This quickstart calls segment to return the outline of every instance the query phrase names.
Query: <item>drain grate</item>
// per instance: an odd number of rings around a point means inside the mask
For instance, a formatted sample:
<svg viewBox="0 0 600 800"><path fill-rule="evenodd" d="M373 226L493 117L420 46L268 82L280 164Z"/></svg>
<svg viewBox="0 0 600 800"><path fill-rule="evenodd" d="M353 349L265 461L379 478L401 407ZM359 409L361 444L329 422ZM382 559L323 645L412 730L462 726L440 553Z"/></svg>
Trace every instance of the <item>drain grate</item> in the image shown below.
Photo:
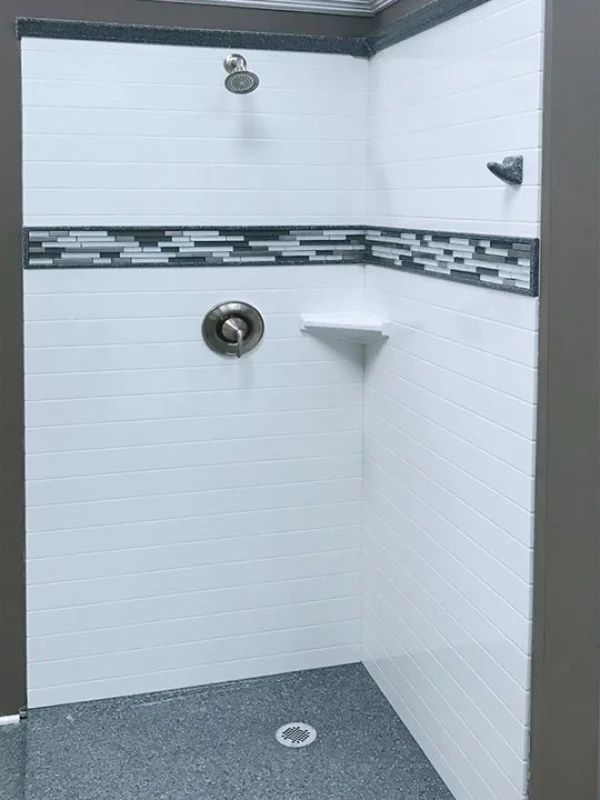
<svg viewBox="0 0 600 800"><path fill-rule="evenodd" d="M292 722L282 726L277 730L275 735L278 742L284 746L291 748L300 748L305 747L313 743L317 737L317 732L315 728L303 722Z"/></svg>

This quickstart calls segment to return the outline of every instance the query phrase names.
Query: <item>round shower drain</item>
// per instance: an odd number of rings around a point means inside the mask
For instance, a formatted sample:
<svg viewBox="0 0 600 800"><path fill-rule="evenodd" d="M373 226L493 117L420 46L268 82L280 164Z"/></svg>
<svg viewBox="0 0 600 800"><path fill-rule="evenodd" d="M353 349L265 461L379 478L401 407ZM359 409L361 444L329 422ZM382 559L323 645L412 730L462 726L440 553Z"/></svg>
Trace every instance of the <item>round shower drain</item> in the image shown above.
<svg viewBox="0 0 600 800"><path fill-rule="evenodd" d="M276 740L285 747L294 748L300 748L305 747L313 743L317 737L317 732L314 727L302 722L291 722L280 727L276 732Z"/></svg>

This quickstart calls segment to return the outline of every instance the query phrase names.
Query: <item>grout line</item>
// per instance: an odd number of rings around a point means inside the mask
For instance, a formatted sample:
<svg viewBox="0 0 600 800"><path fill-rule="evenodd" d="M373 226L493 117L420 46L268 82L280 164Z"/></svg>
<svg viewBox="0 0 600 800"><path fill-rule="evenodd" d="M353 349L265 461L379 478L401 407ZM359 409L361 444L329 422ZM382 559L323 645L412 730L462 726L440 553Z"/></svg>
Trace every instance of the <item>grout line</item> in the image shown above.
<svg viewBox="0 0 600 800"><path fill-rule="evenodd" d="M457 403L420 386L397 373L390 370L379 369L378 372L382 375L387 375L392 376L394 380L405 383L415 388L419 391L432 396L458 409L462 412L467 413L491 426L512 436L516 437L529 445L535 444L535 438L526 436L515 431L498 422L493 421L472 410L465 408ZM384 390L372 385L369 389L395 401L396 397Z"/></svg>
<svg viewBox="0 0 600 800"><path fill-rule="evenodd" d="M375 412L371 411L372 417L377 420L386 428L390 428L398 432L402 438L409 439L421 448L446 464L462 473L475 484L479 484L503 498L516 507L528 513L532 513L532 509L525 507L499 490L494 486L488 484L479 477L436 450L431 448L402 428ZM517 477L521 480L525 478L529 484L533 480L534 476L526 473L475 444L463 439L450 431L446 431L451 435L496 461L502 466L507 467L515 472L520 473ZM410 461L412 467L425 474L422 470ZM435 423L431 423L438 429L447 430ZM415 412L411 412L413 416L420 416ZM381 442L379 438L375 436L375 440Z"/></svg>
<svg viewBox="0 0 600 800"><path fill-rule="evenodd" d="M510 364L529 371L535 376L536 370L536 366L529 365L524 363L512 360L498 354L489 351L473 347L469 344L456 340L447 338L439 334L429 331L412 327L405 322L397 322L396 325L401 328L406 328L432 338L447 342L457 347L474 350L490 357L501 361L505 361ZM390 347L398 352L406 353L416 359L426 361L440 369L444 369L468 380L474 380L464 375L420 356L414 355L408 351L394 345ZM504 394L513 399L536 406L536 403L511 394L503 389L498 389L490 385L489 388ZM531 331L531 333L537 336L537 331Z"/></svg>
<svg viewBox="0 0 600 800"><path fill-rule="evenodd" d="M533 475L519 466L506 460L497 454L483 447L478 443L453 430L442 425L439 421L432 417L425 415L422 411L418 411L402 402L398 397L376 386L368 386L368 391L371 391L397 404L407 411L413 416L419 417L428 423L458 439L468 445L478 450L497 461L501 464L518 472L523 476L532 479ZM522 436L511 429L506 429L501 425L485 417L479 418L516 436ZM457 406L467 413L477 417L477 413L461 406ZM393 423L389 423L405 435L408 435L403 430ZM387 424L387 420L378 414L374 414ZM535 443L535 439L527 439L525 437L525 441ZM427 389L422 390L436 396Z"/></svg>
<svg viewBox="0 0 600 800"><path fill-rule="evenodd" d="M414 627L406 619L405 615L398 612L391 603L389 598L380 591L377 585L373 585L373 591L378 597L381 603L389 609L388 615L403 622L405 626L411 630L413 635L426 650L426 646ZM471 672L477 674L474 668L460 654L443 634L439 627L427 619L412 600L406 598L419 617L429 624L438 635L448 649L456 654L462 663ZM467 701L472 703L474 708L480 712L490 726L494 724L482 710L477 702L467 695L464 688L439 658L434 655L433 657L440 667L460 690ZM489 684L479 675L482 682L498 702L519 726L525 725L504 702ZM523 758L500 731L496 729L499 736L516 757ZM389 585L391 583L390 578L378 569L374 561L370 559L375 573L382 574ZM374 611L372 603L368 603L370 609Z"/></svg>
<svg viewBox="0 0 600 800"><path fill-rule="evenodd" d="M119 580L144 576L155 576L186 572L196 572L220 567L245 564L249 563L254 564L273 561L279 561L292 558L297 559L304 559L309 557L330 555L334 553L339 555L356 553L360 548L355 546L351 547L329 549L301 554L296 553L284 555L256 558L246 558L191 566L163 569L144 570L140 572L123 572L116 576L109 576L101 575L94 577L62 579L28 584L32 590L65 584L86 584L92 581L111 581L118 577ZM213 588L223 588L219 586Z"/></svg>
<svg viewBox="0 0 600 800"><path fill-rule="evenodd" d="M240 486L181 491L171 491L167 493L156 493L149 495L136 495L124 497L78 501L64 501L55 503L27 504L29 509L42 509L49 510L61 507L67 507L71 508L85 506L95 506L99 504L106 504L111 505L125 502L142 500L147 501L161 500L165 498L196 497L200 495L227 493L246 490L251 491L276 487L279 491L287 487L301 487L307 484L315 484L319 485L346 482L352 483L358 480L360 476L354 475L345 475L340 477L299 480L274 484L270 482L263 484L255 484Z"/></svg>
<svg viewBox="0 0 600 800"><path fill-rule="evenodd" d="M441 572L427 561L423 555L406 540L402 539L404 546L414 554L418 560L422 561L426 568L432 570L444 582L450 586L467 602L477 610L478 614L491 625L514 646L519 653L528 657L529 654L516 645L509 634L503 630L478 606L470 598L460 587L454 584ZM521 621L528 625L532 619L525 616L508 600L501 595L494 587L487 583L475 573L459 558L450 553L451 557L456 561L480 583L485 585L496 597L508 606L513 613L517 614ZM404 512L400 511L394 503L381 492L374 492L379 495L398 513L407 519L415 528L424 533L427 538L442 551L449 553L448 549L438 542L423 528ZM385 528L393 535L393 530L391 526L371 504L369 506L371 513L380 523ZM375 536L369 529L365 527L365 533L375 545L381 547L388 553L390 549L377 540ZM510 572L516 578L520 577L509 568L505 566L506 570ZM465 538L472 542L473 540L465 534ZM394 560L402 564L394 555ZM525 584L523 588L527 588L527 584L521 579ZM429 591L431 597L436 598ZM436 600L437 606L440 603Z"/></svg>
<svg viewBox="0 0 600 800"><path fill-rule="evenodd" d="M176 114L191 114L203 116L214 110L210 108L170 108L165 106L157 107L120 106L74 105L60 103L55 105L47 105L36 103L29 104L25 103L22 108L37 111L74 111L80 113L84 111L121 112L134 113L139 112L165 115ZM298 112L290 111L254 111L246 109L241 111L218 110L219 117L247 119L249 117L255 117L264 118L266 112L271 117L275 116L290 117L307 117L315 121L315 109ZM361 109L356 111L328 112L318 111L318 120L330 117L337 120L341 117L351 119L365 120ZM54 80L49 78L49 82Z"/></svg>
<svg viewBox="0 0 600 800"><path fill-rule="evenodd" d="M308 581L328 580L338 578L352 578L360 574L357 570L328 573L324 572L317 575L312 575L293 578L269 580L262 580L258 583L236 584L209 588L189 590L182 592L170 592L161 594L161 598L180 598L198 594L247 590L260 586L266 586L273 587L279 585L286 586L290 583L298 583ZM102 606L110 606L126 604L152 602L158 599L155 595L141 596L98 601L91 603L79 603L75 605L49 607L51 608L30 609L30 614L37 615L53 614L58 611L63 612Z"/></svg>
<svg viewBox="0 0 600 800"><path fill-rule="evenodd" d="M466 638L482 651L490 662L495 665L514 687L526 697L527 692L515 679L509 670L499 662L491 652L459 621L455 615L445 608L438 598L426 588L425 592L429 597L431 602L445 615L451 618L457 628L461 630ZM407 573L407 569L388 548L381 544L368 530L367 535L374 545L379 548L401 567L404 573ZM373 571L384 576L388 583L394 584L389 576L377 563L371 555L366 555ZM441 637L445 639L437 626L430 622L433 628L437 630ZM412 604L417 612L424 616L413 602ZM493 692L500 702L505 705L503 700ZM442 580L451 585L443 576ZM516 720L520 719L511 711ZM507 640L512 644L510 638L506 636ZM372 587L377 591L377 586ZM398 616L399 612L393 612ZM486 620L486 616L480 615ZM467 660L461 659L468 664ZM500 635L505 636L501 631ZM388 600L386 605L390 605Z"/></svg>
<svg viewBox="0 0 600 800"><path fill-rule="evenodd" d="M389 349L412 361L417 362L424 363L438 371L445 372L468 384L473 384L484 389L489 392L507 399L512 403L522 405L522 410L528 413L537 407L537 403L512 394L508 391L486 383L470 375L461 372L416 354L399 346L390 344ZM536 371L536 367L530 367L524 364L519 364L525 369L532 372L534 377ZM389 370L390 374L399 375L395 371ZM490 356L502 358L490 352ZM401 329L404 323L397 323ZM461 346L469 348L469 345L464 345L457 343ZM536 337L538 332L533 332Z"/></svg>
<svg viewBox="0 0 600 800"><path fill-rule="evenodd" d="M36 77L23 74L23 84L74 83L85 85L97 84L103 88L108 84L115 87L128 86L137 86L162 87L166 90L171 89L173 85L173 80L168 82L131 80L114 77L107 81L100 77L75 77L62 78L53 76L49 77ZM369 96L368 86L363 89L350 87L346 83L341 90L337 80L333 88L328 89L317 86L304 90L294 87L299 94L305 94L307 99L313 99L315 94L321 93L327 100L331 101L331 91L335 90L337 96L355 95L364 96ZM177 88L189 88L194 93L204 90L214 90L214 83L187 83L183 81L177 80ZM261 93L279 93L289 98L289 87L282 84L280 86L266 85L261 85ZM200 66L214 66L214 60L198 61L193 60L193 66L196 70ZM328 73L329 77L333 76L337 79L346 77L346 71L341 67L336 74L333 70ZM107 62L118 54L102 54L103 62ZM267 70L271 67L284 66L267 62L263 65ZM128 59L126 61L136 60L134 56L125 55L117 57ZM259 62L253 57L253 63L256 67ZM315 71L323 72L321 68L315 66ZM220 113L247 113L246 112L229 112ZM51 51L34 51L38 52L53 52ZM66 55L61 53L59 57Z"/></svg>
<svg viewBox="0 0 600 800"><path fill-rule="evenodd" d="M148 671L141 673L131 673L64 684L56 684L36 687L29 684L29 692L43 692L54 691L66 688L71 690L75 687L101 683L118 681L124 678L133 679L141 677L146 678L153 675L162 675L169 673L186 672L198 668L198 663L182 667ZM300 650L291 650L274 653L268 653L257 656L248 656L241 659L230 659L226 661L214 661L199 666L215 668L221 665L235 664L239 663L246 665L254 661L279 658L283 656L304 656L316 653L325 653L342 649L359 647L359 643L353 640L348 642L337 643L328 647L304 648ZM151 690L143 694L155 693Z"/></svg>
<svg viewBox="0 0 600 800"><path fill-rule="evenodd" d="M516 83L535 77L538 82L543 74L543 70L540 68L507 78L460 89L440 95L434 95L409 104L403 103L401 110L412 109L423 105L434 104L449 98L453 100L458 97L494 90L503 85ZM369 108L367 112L368 119L371 120L375 117L387 114L398 113L398 106L380 106L375 108ZM376 88L368 91L369 99L381 91L389 92L390 87L387 85L380 88ZM542 109L541 96L538 83L535 93L539 99L540 105L530 110L538 110ZM53 81L62 79L49 79Z"/></svg>
<svg viewBox="0 0 600 800"><path fill-rule="evenodd" d="M78 526L74 528L63 528L47 529L40 531L27 531L27 537L79 532L78 533L90 530L95 531L107 528L117 528L121 529L123 525L134 526L185 522L208 519L216 517L231 516L272 512L301 511L307 509L345 505L355 505L359 500L337 500L328 502L308 503L303 503L300 507L296 506L268 507L256 509L246 509L234 511L222 511L210 512L199 515L143 520L136 520L123 523L102 523L90 526Z"/></svg>
<svg viewBox="0 0 600 800"><path fill-rule="evenodd" d="M307 625L299 625L292 628L278 628L255 632L253 634L241 633L228 636L211 637L197 640L188 640L170 644L169 647L183 647L189 645L198 645L206 642L217 643L239 638L246 639L250 636L257 636L289 632L312 630L320 628L326 628L336 625L346 625L358 622L357 618L352 617L329 622L329 621ZM132 653L137 653L155 651L164 651L164 645L157 645L150 647L140 647L123 650L77 656L72 656L68 658L50 659L31 662L32 667L44 664L66 662L70 663L81 660L103 658L110 655L113 659L117 656ZM152 674L146 671L145 675Z"/></svg>
<svg viewBox="0 0 600 800"><path fill-rule="evenodd" d="M213 440L186 440L177 441L126 445L104 448L90 448L77 450L59 451L63 456L69 457L76 453L94 454L99 453L112 453L124 450L135 450L147 448L180 447L187 447L191 445L204 444ZM329 437L346 437L350 435L355 436L362 433L362 428L307 433L268 434L268 436L260 436L261 440L282 439L299 438L304 439L308 436ZM56 457L57 451L36 452L29 454L28 458L35 460L49 456ZM252 442L258 437L237 437L226 440L230 443L241 442ZM153 418L141 421L155 421ZM80 473L72 477L79 477ZM190 466L203 466L199 464Z"/></svg>
<svg viewBox="0 0 600 800"><path fill-rule="evenodd" d="M201 194L237 192L242 193L256 194L257 189L253 187L241 188L232 186L222 187L160 187L154 188L145 186L137 188L133 186L125 187L85 187L35 186L30 184L25 187L36 191L55 192L80 192L93 193L97 196L104 191L114 193L135 191L146 192L180 193L193 192ZM329 188L316 186L309 188L293 188L294 193L309 192L315 194L332 193L338 195L346 195L354 193L364 195L364 189L343 187ZM281 189L263 187L260 191L261 196L270 193L281 196Z"/></svg>
<svg viewBox="0 0 600 800"><path fill-rule="evenodd" d="M75 318L71 317L30 319L25 320L25 327L37 324L48 325L67 323L86 326L91 324L104 322L117 323L139 323L151 321L156 322L156 316L128 317L87 317ZM199 325L199 315L160 315L160 321L185 320L192 320ZM34 297L46 295L51 296L58 294L69 297L80 294L94 294L90 292L61 292L43 293L32 293L26 298L29 302ZM298 318L299 311L275 311L269 313L269 317L283 318L288 317ZM135 293L137 292L130 290L112 292L105 292L106 295ZM313 268L320 265L310 264L293 265L294 269L305 266ZM222 266L216 265L212 267L207 267L202 269L214 269L223 270ZM232 290L227 287L223 289L217 289L216 293ZM175 294L185 290L170 290ZM157 289L148 294L160 293ZM323 291L333 291L333 289L323 288ZM201 290L192 290L188 295L196 291L201 292ZM350 266L360 266L359 262ZM349 266L342 264L337 264L336 266ZM35 274L43 274L42 270ZM255 265L249 269L256 269ZM138 342L131 342L128 344L135 344ZM256 291L266 291L261 289Z"/></svg>
<svg viewBox="0 0 600 800"><path fill-rule="evenodd" d="M488 782L481 774L473 764L474 759L468 757L457 743L456 739L440 720L439 716L432 711L424 700L422 691L417 691L405 674L403 679L411 686L414 696L419 698L430 714L440 727L453 742L462 755L464 763L468 763L484 785L489 789L490 797L494 796L493 791ZM414 664L419 674L423 676L438 696L441 702L450 709L460 722L463 722L458 715L457 711L446 699L432 680L421 668L405 647L398 645L398 639L394 634L393 638L396 643L396 648ZM464 729L471 734L473 742L482 749L491 761L496 761L468 726L464 725ZM370 612L379 623L381 630L386 631L388 627L373 607L369 605ZM387 648L381 643L382 648L386 651L388 663L393 664L400 673L395 659L387 652ZM504 772L500 766L496 764L500 773L511 786L516 788L514 783Z"/></svg>
<svg viewBox="0 0 600 800"><path fill-rule="evenodd" d="M200 343L198 338L184 339L164 339L160 340L126 341L117 341L92 344L80 344L26 345L24 349L31 352L58 350L67 351L83 349L91 351L132 347L143 349L160 347L175 348L184 345L193 345L197 347ZM273 337L268 339L268 344L302 345L310 349L315 349L315 340L310 340L305 336L290 335L290 336L277 338ZM308 356L305 360L312 363L312 356ZM46 293L47 296L53 296L58 293ZM262 361L262 365L274 362ZM115 290L114 294L118 295L121 293Z"/></svg>
<svg viewBox="0 0 600 800"><path fill-rule="evenodd" d="M354 602L358 599L356 595L342 595L338 596L319 598L315 600L297 600L292 603L277 603L265 606L237 608L224 611L215 611L181 617L169 617L164 619L139 621L132 623L91 628L74 629L67 632L47 633L27 637L32 641L77 635L86 635L101 632L110 632L122 630L129 628L137 630L141 627L165 625L175 623L201 620L245 614L258 611L263 612L278 609L288 609L291 605L295 609L299 607L314 606L331 603ZM325 624L340 621L328 619L325 623L314 623L317 624Z"/></svg>
<svg viewBox="0 0 600 800"><path fill-rule="evenodd" d="M67 552L56 555L30 556L29 561L45 561L86 558L97 555L106 554L121 554L133 551L138 552L152 550L161 550L167 548L189 547L211 545L216 542L221 543L242 542L252 540L277 537L278 539L303 534L343 533L350 538L349 531L354 533L353 529L360 527L360 523L347 523L342 525L322 527L293 529L281 531L274 531L232 536L225 536L217 538L197 539L190 539L174 542L164 542L147 545L132 546L94 550L88 550L76 552ZM321 551L312 551L308 553L296 553L296 555L306 555L323 552ZM200 567L205 565L200 563Z"/></svg>
<svg viewBox="0 0 600 800"><path fill-rule="evenodd" d="M213 413L200 416L164 418L148 417L150 418L100 421L81 423L54 425L46 425L31 427L29 431L35 431L54 430L62 428L78 428L88 426L135 424L150 422L178 422L214 419L217 415ZM319 408L252 412L244 414L227 413L219 416L228 418L269 417L286 414L290 415L305 414L311 415L315 414L340 412L340 408L330 407ZM119 448L111 447L82 448L83 450L100 451L142 446L152 446L166 444L185 444L187 440L180 441L158 442L125 445ZM67 400L76 401L103 400L118 397L136 398L147 395L122 395L112 396L108 395L97 398L65 398L53 400L35 401L33 402L61 402ZM31 451L30 455L36 455L56 453L55 449L47 451ZM249 439L263 438L266 434L262 432L255 436L249 437L235 437L236 440L242 438ZM360 406L349 406L342 409L346 412L359 411ZM345 429L338 431L325 431L324 434L360 430L352 428ZM69 453L78 452L77 449L70 448L61 452ZM196 442L214 441L214 439L203 439ZM309 431L309 433L320 433L317 431ZM175 392L165 394L179 394Z"/></svg>
<svg viewBox="0 0 600 800"><path fill-rule="evenodd" d="M440 550L449 554L449 561L453 559L457 562L480 583L490 590L526 623L530 622L531 617L524 616L516 606L502 595L493 586L486 582L463 561L452 553L423 527L405 512L400 510L396 504L386 496L384 492L372 489L373 493L379 495L391 506L394 511L408 520L414 527L420 531ZM481 549L500 565L516 579L523 583L523 590L531 589L531 584L519 575L510 567L497 559L480 545ZM404 539L405 547L410 550L447 583L451 582L435 567L425 561L424 557ZM371 512L387 530L393 533L391 524L385 520L372 504L368 504ZM446 520L448 524L457 529L469 543L478 545L473 539L450 522ZM474 605L467 595L459 587L455 586L457 593ZM494 627L498 627L484 612L478 609L482 616L489 620ZM445 520L445 518L434 509L436 515ZM366 530L376 543L375 537ZM531 550L526 557L531 557ZM510 639L509 635L503 632L506 637ZM424 501L417 497L423 505Z"/></svg>
<svg viewBox="0 0 600 800"><path fill-rule="evenodd" d="M379 447L390 452L395 459L399 459L405 463L410 469L417 472L427 480L443 492L450 494L463 505L478 516L485 520L497 529L502 532L515 542L524 547L526 551L531 551L532 546L521 540L497 522L489 518L480 510L471 505L468 501L453 492L439 483L410 462L378 440L377 441ZM408 486L386 471L372 458L368 458L369 462L388 477L392 481L397 484L414 497L422 504L427 503ZM437 516L444 520L453 527L459 530L461 529L440 512L434 509ZM532 520L534 513L519 509ZM392 504L402 515L409 516L392 502Z"/></svg>
<svg viewBox="0 0 600 800"><path fill-rule="evenodd" d="M94 137L104 139L139 139L164 140L164 135L156 135L135 133L127 134L113 134L93 132L82 132L31 130L23 129L23 136L41 136L48 137L71 136L78 138L83 137ZM309 139L303 138L289 138L285 140L285 144L304 144L308 141L312 143L355 144L366 145L366 138L356 137L342 139L323 137L317 137ZM248 138L240 136L236 137L214 136L170 135L169 140L183 140L216 142L223 141L228 143L232 141L246 143ZM255 137L251 141L281 144L281 138L267 138Z"/></svg>
<svg viewBox="0 0 600 800"><path fill-rule="evenodd" d="M382 693L386 698L398 716L405 721L407 727L417 742L424 751L427 749L436 753L438 761L443 764L447 774L450 774L455 785L459 787L463 800L476 800L457 775L428 732L423 728L416 715L411 709L406 700L401 698L392 683L383 673L376 658L371 653L369 649L365 644L365 667ZM371 637L381 650L386 650L374 634L370 632ZM413 723L412 728L406 720L407 716L411 718ZM404 710L401 714L395 706L401 706ZM442 778L442 771L436 768L432 758L432 763ZM390 695L396 699L396 704L390 699ZM415 725L419 729L417 734L414 729ZM424 739L428 745L421 744ZM388 663L392 663L388 655Z"/></svg>
<svg viewBox="0 0 600 800"><path fill-rule="evenodd" d="M378 440L379 446L391 452L393 456L403 461L412 469L418 472L439 489L446 493L450 494L463 505L479 517L504 534L512 541L525 549L526 555L531 553L532 546L518 539L511 533L494 521L490 519L459 496L454 494L408 462L401 456L388 448ZM409 487L387 472L373 458L368 458L369 463L405 491L411 495L422 505L429 505L426 501ZM462 529L433 506L429 506L440 519L459 531L468 539L475 542L473 538L466 534ZM380 494L402 515L412 520L406 513L400 509L380 491L371 487L371 491L375 491ZM514 572L513 567L508 568ZM415 522L418 527L421 527Z"/></svg>
<svg viewBox="0 0 600 800"><path fill-rule="evenodd" d="M46 377L52 377L68 375L77 376L92 374L112 374L125 373L129 375L133 373L165 372L169 373L183 371L212 370L224 373L231 372L229 365L216 363L210 364L185 365L170 367L164 367L160 366L154 367L102 369L94 368L87 370L75 370L28 373L27 379ZM273 367L297 367L297 363L293 361L265 361L259 362L254 366L266 369ZM311 366L318 365L325 365L346 368L345 364L340 365L340 359L315 359L302 362ZM64 399L69 398L33 398L45 400ZM276 388L286 388L279 384ZM171 394L179 392L165 392L165 394Z"/></svg>
<svg viewBox="0 0 600 800"><path fill-rule="evenodd" d="M371 162L370 166L377 165L385 163L386 166L392 166L400 164L415 164L424 162L447 161L451 161L459 159L478 158L490 155L490 150L489 149L479 152L470 151L466 153L456 154L448 154L441 156L432 156L392 161L380 162ZM534 154L541 155L541 149L539 145L538 146L522 147L518 150L524 154ZM147 163L152 164L155 162L133 162L138 166L142 166ZM88 162L95 165L102 163L111 163L109 162ZM494 220L496 224L503 220ZM68 163L81 163L79 162L65 162ZM491 152L501 152L501 150ZM484 234L479 235L484 236Z"/></svg>
<svg viewBox="0 0 600 800"><path fill-rule="evenodd" d="M348 460L359 457L360 453L336 453L320 455L300 456L295 456L273 459L264 459L248 461L236 461L234 466L239 467L257 466L295 462L310 462L328 460ZM210 470L221 467L231 468L231 461L225 461L196 465L181 465L173 467L149 468L122 471L118 473L120 479L126 476L135 476L139 474L181 472L196 470ZM116 474L112 471L109 472L95 472L90 475L83 475L63 476L52 478L27 478L27 485L41 482L74 481L94 482L99 478L108 477L113 478Z"/></svg>
<svg viewBox="0 0 600 800"><path fill-rule="evenodd" d="M466 629L462 623L452 614L445 609L436 596L429 591L425 590L435 605L450 616L458 627L464 631L465 635L473 641L515 686L521 692L526 695L526 691L513 676L507 667L498 661L491 651ZM529 660L528 654L524 653L512 640L506 633L501 630L470 600L443 576L440 576L442 580L457 592L467 604L474 608L481 618L497 631L497 635L515 649L518 656ZM406 571L395 556L383 545L375 539L373 535L367 530L367 534L375 546L380 548L386 553ZM377 572L382 572L370 557L369 559ZM424 561L423 557L417 554L418 558ZM390 578L383 572L389 583ZM408 549L416 553L408 544ZM427 562L423 562L428 566Z"/></svg>
<svg viewBox="0 0 600 800"><path fill-rule="evenodd" d="M437 125L433 127L417 128L406 130L396 135L373 136L368 139L370 145L376 145L382 142L391 141L397 141L404 138L421 134L433 131L451 131L455 129L474 127L480 126L486 123L496 123L500 120L509 120L514 117L521 117L534 115L539 118L542 112L541 108L537 109L529 109L508 114L504 113L499 116L495 116L462 122L451 123L444 125Z"/></svg>
<svg viewBox="0 0 600 800"><path fill-rule="evenodd" d="M27 406L38 406L42 404L73 403L95 401L105 401L116 397L126 403L128 397L148 397L160 399L166 394L170 396L179 395L186 397L190 395L197 395L201 396L209 394L213 396L217 394L224 395L239 392L239 387L224 387L217 389L203 389L169 392L148 392L132 395L128 394L75 397L26 400ZM306 390L331 389L339 389L346 392L361 385L358 381L337 381L330 384L295 384L291 386L279 385L245 388L255 394L259 392L268 393L275 391L289 390L290 393ZM304 410L308 411L321 410L311 406L306 409L280 409L284 411ZM248 411L241 414L237 413L238 417L256 413L267 413L262 411ZM50 375L57 374L69 375L73 373L67 372L60 373L45 373ZM164 417L160 419L181 419L181 417ZM269 413L277 413L277 409L269 409ZM36 375L44 373L29 373L29 377ZM311 364L308 358L306 362L302 361L301 364ZM216 409L211 415L219 416ZM156 417L151 417L150 420L156 420ZM291 365L295 362L285 362ZM120 420L105 420L109 422ZM129 371L124 367L122 371ZM224 413L229 416L230 411ZM94 369L89 371L95 373ZM334 407L339 409L340 405ZM267 364L272 362L263 362Z"/></svg>
<svg viewBox="0 0 600 800"><path fill-rule="evenodd" d="M237 164L233 162L220 162L211 160L210 167L227 167L231 169L263 167L276 167L280 169L284 166L300 170L307 166L335 170L349 171L364 170L367 166L366 164L354 163L350 164L344 163L337 163L329 161L311 162L304 161L297 163L283 164L279 162L244 162ZM26 161L25 168L32 164L44 164L57 165L86 163L96 166L109 164L114 165L127 165L137 167L143 167L150 163L154 166L194 166L204 169L206 165L197 161L165 161L139 162L126 161L94 162L76 161L60 159L30 159Z"/></svg>

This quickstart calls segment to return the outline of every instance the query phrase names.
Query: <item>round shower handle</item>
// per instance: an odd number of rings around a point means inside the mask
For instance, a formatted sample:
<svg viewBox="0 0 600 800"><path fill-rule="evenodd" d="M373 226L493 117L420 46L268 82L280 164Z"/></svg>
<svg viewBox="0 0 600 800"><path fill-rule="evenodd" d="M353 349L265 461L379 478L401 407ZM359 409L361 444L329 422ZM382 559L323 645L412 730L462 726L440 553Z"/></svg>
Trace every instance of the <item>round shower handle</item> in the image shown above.
<svg viewBox="0 0 600 800"><path fill-rule="evenodd" d="M202 332L205 343L214 351L222 355L239 357L255 348L263 337L264 331L264 322L260 313L255 307L241 301L229 301L217 305L208 311L203 321Z"/></svg>
<svg viewBox="0 0 600 800"><path fill-rule="evenodd" d="M239 359L243 353L243 347L245 339L248 334L249 326L247 322L241 317L230 317L223 323L221 331L223 336L228 342L232 342L236 344L236 354Z"/></svg>

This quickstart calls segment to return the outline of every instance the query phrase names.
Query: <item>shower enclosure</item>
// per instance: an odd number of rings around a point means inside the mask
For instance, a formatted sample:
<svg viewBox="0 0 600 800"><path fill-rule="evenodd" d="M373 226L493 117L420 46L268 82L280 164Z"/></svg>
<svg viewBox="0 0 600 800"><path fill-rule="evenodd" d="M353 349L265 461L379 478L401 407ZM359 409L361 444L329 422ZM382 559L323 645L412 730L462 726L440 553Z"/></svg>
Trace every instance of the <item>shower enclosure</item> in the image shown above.
<svg viewBox="0 0 600 800"><path fill-rule="evenodd" d="M23 18L18 25L22 67L27 663L27 723L0 728L1 760L13 798L112 796L267 800L293 791L303 799L522 800L528 793L537 415L543 0L491 0L389 39L252 34L195 32Z"/></svg>

